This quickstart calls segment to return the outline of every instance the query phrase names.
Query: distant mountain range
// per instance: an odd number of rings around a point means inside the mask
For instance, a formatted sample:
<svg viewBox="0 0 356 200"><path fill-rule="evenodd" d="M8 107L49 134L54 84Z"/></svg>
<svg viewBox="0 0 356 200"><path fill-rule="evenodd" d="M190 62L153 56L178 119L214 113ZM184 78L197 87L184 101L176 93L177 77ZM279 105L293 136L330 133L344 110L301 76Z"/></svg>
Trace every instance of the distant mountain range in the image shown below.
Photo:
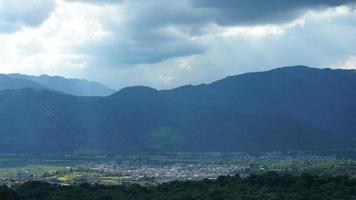
<svg viewBox="0 0 356 200"><path fill-rule="evenodd" d="M125 88L108 97L83 97L73 96L41 88L35 89L4 90L0 92L0 152L7 153L21 152L44 153L100 151L109 152L132 151L268 151L313 150L356 147L356 70L346 70L317 69L301 66L280 68L264 72L250 73L229 77L212 83L195 86L185 86L170 90L158 90L142 86Z"/></svg>
<svg viewBox="0 0 356 200"><path fill-rule="evenodd" d="M45 88L62 92L73 95L82 96L108 96L116 92L112 89L107 87L100 83L79 79L68 79L63 77L57 76L50 76L46 75L36 76L31 76L19 74L0 74L0 90L9 89L19 89L26 88L43 89Z"/></svg>
<svg viewBox="0 0 356 200"><path fill-rule="evenodd" d="M11 89L19 89L28 87L29 88L35 88L40 89L45 88L45 87L35 82L24 79L20 79L14 78L10 76L2 74L0 74L0 90Z"/></svg>

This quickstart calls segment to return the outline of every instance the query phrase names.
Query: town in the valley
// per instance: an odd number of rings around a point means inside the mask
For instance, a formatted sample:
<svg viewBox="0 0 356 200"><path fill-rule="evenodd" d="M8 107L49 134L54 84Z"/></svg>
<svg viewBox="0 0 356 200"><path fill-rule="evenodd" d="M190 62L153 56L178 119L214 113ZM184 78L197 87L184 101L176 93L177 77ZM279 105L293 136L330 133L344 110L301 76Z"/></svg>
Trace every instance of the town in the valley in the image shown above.
<svg viewBox="0 0 356 200"><path fill-rule="evenodd" d="M12 185L19 184L30 181L41 181L61 185L80 184L84 183L110 185L124 185L131 184L150 185L173 181L214 179L220 176L231 175L247 176L254 172L256 174L271 171L286 172L290 174L297 174L305 172L311 172L317 174L330 174L341 175L346 173L351 176L355 176L356 162L348 159L340 159L331 157L299 154L295 155L283 155L278 152L274 152L255 155L240 153L170 153L158 154L106 156L101 155L83 156L64 155L58 156L48 156L6 155L1 155L0 178L0 184Z"/></svg>

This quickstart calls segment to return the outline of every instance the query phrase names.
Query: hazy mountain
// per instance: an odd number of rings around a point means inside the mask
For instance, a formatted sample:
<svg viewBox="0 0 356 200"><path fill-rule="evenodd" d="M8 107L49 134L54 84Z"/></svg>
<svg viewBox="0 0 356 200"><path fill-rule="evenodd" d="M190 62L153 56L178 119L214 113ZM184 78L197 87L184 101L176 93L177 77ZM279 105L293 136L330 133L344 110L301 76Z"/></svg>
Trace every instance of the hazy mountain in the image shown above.
<svg viewBox="0 0 356 200"><path fill-rule="evenodd" d="M68 79L63 77L57 76L50 76L46 75L36 76L31 76L19 74L10 74L6 75L13 78L19 81L27 80L33 82L31 83L36 83L48 89L54 90L62 92L73 95L82 96L107 96L112 94L116 91L100 83L96 82L79 79ZM31 88L35 88L37 87L26 86Z"/></svg>
<svg viewBox="0 0 356 200"><path fill-rule="evenodd" d="M30 88L36 88L38 89L45 88L45 87L37 83L27 80L12 78L11 76L0 74L0 90L9 89L13 89Z"/></svg>
<svg viewBox="0 0 356 200"><path fill-rule="evenodd" d="M356 72L351 70L315 69L301 66L281 68L265 72L252 73L229 77L213 83L196 86L186 86L170 90L161 91L146 87L132 87L123 89L109 97L77 97L47 90L35 89L5 90L0 92L0 138L1 152L56 152L86 150L121 151L242 151L303 150L334 148L342 148L356 145Z"/></svg>

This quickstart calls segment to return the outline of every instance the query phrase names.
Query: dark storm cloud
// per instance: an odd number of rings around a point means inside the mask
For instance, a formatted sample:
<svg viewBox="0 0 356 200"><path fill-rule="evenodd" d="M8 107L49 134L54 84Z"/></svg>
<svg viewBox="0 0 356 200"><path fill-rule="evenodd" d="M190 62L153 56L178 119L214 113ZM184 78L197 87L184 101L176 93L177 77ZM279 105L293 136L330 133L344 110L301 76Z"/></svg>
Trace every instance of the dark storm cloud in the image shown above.
<svg viewBox="0 0 356 200"><path fill-rule="evenodd" d="M204 53L207 48L197 42L192 41L187 35L174 33L174 30L162 30L154 28L145 28L141 29L131 29L133 28L125 29L115 29L116 32L120 32L121 36L116 37L116 33L112 37L108 37L102 40L94 42L90 42L76 50L82 53L93 56L94 59L92 63L94 65L103 65L111 67L120 66L125 66L133 64L148 63L157 63L170 58L186 56Z"/></svg>
<svg viewBox="0 0 356 200"><path fill-rule="evenodd" d="M219 24L220 25L240 25L268 24L279 23L293 20L307 11L339 6L343 5L354 4L356 0L191 0L192 7L207 9L210 14L210 20Z"/></svg>
<svg viewBox="0 0 356 200"><path fill-rule="evenodd" d="M126 66L134 64L147 63L157 63L172 58L204 53L208 50L208 46L203 46L198 42L191 38L211 34L209 26L216 24L221 27L239 25L246 25L250 26L268 24L275 24L289 22L297 18L309 10L316 10L343 5L347 5L356 1L356 0L288 0L191 0L180 1L164 0L107 0L103 1L95 0L86 1L78 0L74 0L84 3L110 3L109 6L120 6L121 10L119 15L120 23L118 24L114 21L102 19L105 28L112 34L108 37L98 41L89 42L78 49L79 52L90 56L94 65L111 66Z"/></svg>
<svg viewBox="0 0 356 200"><path fill-rule="evenodd" d="M39 0L35 1L31 0L27 1L15 0L8 1L4 0L0 0L0 32L10 33L18 30L25 26L34 27L39 25L47 19L50 15L54 9L55 5L52 0Z"/></svg>
<svg viewBox="0 0 356 200"><path fill-rule="evenodd" d="M112 33L111 36L105 38L99 41L90 42L79 48L79 52L92 56L94 66L98 64L108 66L125 66L134 64L149 63L157 63L167 59L204 53L207 48L192 39L192 38L198 30L194 30L202 26L192 26L192 24L204 23L198 12L195 14L189 4L181 1L153 0L142 1L138 0L133 1L127 1L121 5L122 10L118 17L122 20L119 24L109 20L103 19L104 27Z"/></svg>
<svg viewBox="0 0 356 200"><path fill-rule="evenodd" d="M220 25L243 25L266 24L270 24L284 22L292 20L309 10L315 10L344 5L355 5L356 0L183 0L179 1L165 0L65 0L69 2L76 2L100 4L114 4L121 3L135 5L131 8L133 13L141 18L140 23L146 25L163 23L180 24L189 24L193 25L197 23L206 22L214 22Z"/></svg>

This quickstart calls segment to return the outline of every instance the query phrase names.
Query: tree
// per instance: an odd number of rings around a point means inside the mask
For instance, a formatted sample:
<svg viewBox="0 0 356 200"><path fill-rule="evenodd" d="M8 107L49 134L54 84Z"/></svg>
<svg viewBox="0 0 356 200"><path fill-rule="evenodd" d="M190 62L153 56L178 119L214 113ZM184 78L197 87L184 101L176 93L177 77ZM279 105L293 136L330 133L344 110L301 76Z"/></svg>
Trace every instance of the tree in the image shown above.
<svg viewBox="0 0 356 200"><path fill-rule="evenodd" d="M0 200L16 200L18 199L16 193L12 190L6 186L0 186Z"/></svg>

